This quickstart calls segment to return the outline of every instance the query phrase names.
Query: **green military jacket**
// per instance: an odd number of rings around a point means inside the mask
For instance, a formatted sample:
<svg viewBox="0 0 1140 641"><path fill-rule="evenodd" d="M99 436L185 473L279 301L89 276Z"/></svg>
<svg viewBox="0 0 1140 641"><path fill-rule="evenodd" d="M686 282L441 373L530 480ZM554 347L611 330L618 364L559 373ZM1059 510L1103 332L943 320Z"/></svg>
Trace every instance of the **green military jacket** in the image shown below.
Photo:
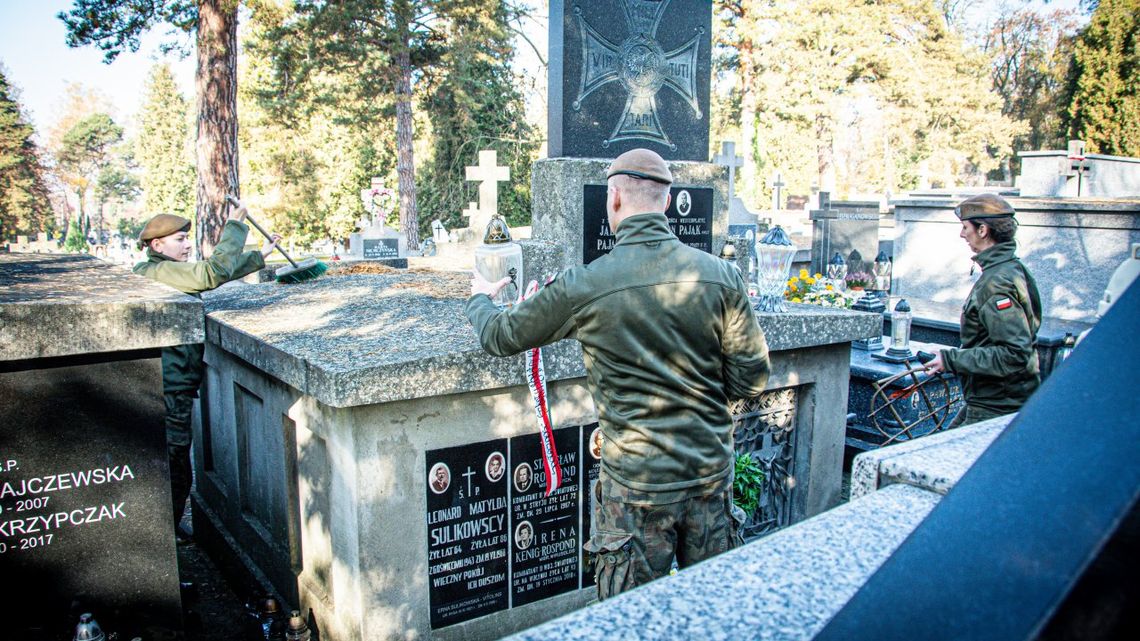
<svg viewBox="0 0 1140 641"><path fill-rule="evenodd" d="M1016 412L1040 384L1039 364L1035 347L1035 340L1042 312L1039 294L1033 276L1015 255L1015 241L1008 241L983 250L974 258L983 271L966 301L960 319L961 348L942 350L944 366L959 377L966 404L1002 414Z"/></svg>
<svg viewBox="0 0 1140 641"><path fill-rule="evenodd" d="M613 250L592 263L567 270L528 299L501 312L485 294L470 297L465 311L486 351L504 357L571 336L582 344L589 388L604 436L602 467L610 477L632 490L679 498L701 494L731 478L734 459L732 419L727 407L728 399L754 397L763 391L769 372L768 348L749 301L742 276L730 263L682 244L671 231L663 213L632 215L619 225Z"/></svg>
<svg viewBox="0 0 1140 641"><path fill-rule="evenodd" d="M249 228L242 222L230 219L224 226L221 238L208 260L191 263L178 261L148 248L146 253L148 260L135 265L133 271L186 293L198 297L201 292L214 289L228 281L240 278L264 267L264 259L259 251L242 252ZM189 392L196 395L204 372L204 345L199 343L164 348L162 353L164 393Z"/></svg>

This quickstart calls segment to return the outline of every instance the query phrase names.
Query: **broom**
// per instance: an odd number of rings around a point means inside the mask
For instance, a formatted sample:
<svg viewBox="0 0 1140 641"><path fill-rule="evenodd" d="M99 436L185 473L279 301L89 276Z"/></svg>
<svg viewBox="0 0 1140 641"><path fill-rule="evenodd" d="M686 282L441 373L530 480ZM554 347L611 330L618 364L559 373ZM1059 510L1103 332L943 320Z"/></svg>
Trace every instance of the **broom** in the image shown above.
<svg viewBox="0 0 1140 641"><path fill-rule="evenodd" d="M287 284L304 282L318 277L326 272L328 268L327 264L315 259L307 259L299 263L290 257L279 244L275 247L288 261L290 265L276 270L275 275L277 282ZM268 240L272 243L272 236L254 220L247 212L245 219ZM243 206L238 199L231 195L227 195L226 200L232 205L239 208Z"/></svg>

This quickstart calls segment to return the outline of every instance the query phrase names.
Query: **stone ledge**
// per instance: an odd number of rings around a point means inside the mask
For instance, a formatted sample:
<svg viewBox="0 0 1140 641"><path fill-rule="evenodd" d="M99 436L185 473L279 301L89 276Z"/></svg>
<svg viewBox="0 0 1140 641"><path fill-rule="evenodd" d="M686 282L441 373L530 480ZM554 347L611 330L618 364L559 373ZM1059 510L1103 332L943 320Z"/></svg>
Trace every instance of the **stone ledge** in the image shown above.
<svg viewBox="0 0 1140 641"><path fill-rule="evenodd" d="M412 271L392 274L327 275L308 282L290 285L264 284L229 287L204 294L207 307L207 340L297 389L333 407L346 407L525 384L522 356L496 359L482 350L462 310L471 287L467 273ZM881 320L878 315L804 305L790 305L790 313L757 315L773 352L840 343L878 334ZM546 373L550 382L585 376L579 343L568 340L543 349Z"/></svg>
<svg viewBox="0 0 1140 641"><path fill-rule="evenodd" d="M1017 414L1010 414L967 426L868 452L856 456L852 466L851 483L851 500L874 493L880 488L896 483L910 485L943 495L949 491L989 446L1004 430Z"/></svg>
<svg viewBox="0 0 1140 641"><path fill-rule="evenodd" d="M203 341L203 306L199 300L117 266L86 255L38 254L0 254L0 361L13 361L155 348Z"/></svg>
<svg viewBox="0 0 1140 641"><path fill-rule="evenodd" d="M643 641L684 639L696 637L711 640L760 639L775 641L808 639L819 632L939 502L940 495L913 487L896 485L844 505L708 561L619 596L507 638L511 641L582 640Z"/></svg>

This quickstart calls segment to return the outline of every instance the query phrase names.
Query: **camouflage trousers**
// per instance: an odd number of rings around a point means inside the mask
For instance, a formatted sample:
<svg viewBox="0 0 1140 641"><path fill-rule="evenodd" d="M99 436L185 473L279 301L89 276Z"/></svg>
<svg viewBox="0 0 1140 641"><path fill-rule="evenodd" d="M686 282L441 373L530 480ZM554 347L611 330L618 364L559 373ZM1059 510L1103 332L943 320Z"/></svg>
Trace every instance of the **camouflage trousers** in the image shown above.
<svg viewBox="0 0 1140 641"><path fill-rule="evenodd" d="M172 498L172 510L175 526L181 521L192 484L191 445L192 437L191 418L194 396L186 392L164 394L166 412L165 419Z"/></svg>
<svg viewBox="0 0 1140 641"><path fill-rule="evenodd" d="M1003 415L1002 413L965 404L958 412L946 429L951 429L983 421Z"/></svg>
<svg viewBox="0 0 1140 641"><path fill-rule="evenodd" d="M595 485L592 512L592 537L583 548L595 556L595 578L600 601L668 574L675 559L681 569L744 544L740 530L745 520L745 513L732 503L731 482L724 488L722 483L711 493L666 504L652 504L652 494L634 492L611 480L603 473Z"/></svg>

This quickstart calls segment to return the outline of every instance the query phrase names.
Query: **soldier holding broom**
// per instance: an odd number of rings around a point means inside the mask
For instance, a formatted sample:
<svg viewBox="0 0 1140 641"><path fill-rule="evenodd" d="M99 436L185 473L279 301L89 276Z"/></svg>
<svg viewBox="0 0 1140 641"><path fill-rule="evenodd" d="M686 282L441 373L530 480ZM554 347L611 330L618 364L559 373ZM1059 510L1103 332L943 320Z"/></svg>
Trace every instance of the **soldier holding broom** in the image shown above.
<svg viewBox="0 0 1140 641"><path fill-rule="evenodd" d="M242 252L249 230L244 221L247 212L243 205L231 210L223 229L220 241L208 259L193 263L187 262L193 245L189 233L192 221L172 214L158 214L149 220L140 234L139 246L146 250L147 260L134 266L133 271L193 296L262 269L265 265L265 257L275 249L280 236L272 234L269 244L261 251ZM180 541L189 541L190 535L180 525L192 482L190 451L192 437L191 426L191 409L204 373L204 344L188 344L162 349L162 363L165 415L173 506L173 515L177 536Z"/></svg>

